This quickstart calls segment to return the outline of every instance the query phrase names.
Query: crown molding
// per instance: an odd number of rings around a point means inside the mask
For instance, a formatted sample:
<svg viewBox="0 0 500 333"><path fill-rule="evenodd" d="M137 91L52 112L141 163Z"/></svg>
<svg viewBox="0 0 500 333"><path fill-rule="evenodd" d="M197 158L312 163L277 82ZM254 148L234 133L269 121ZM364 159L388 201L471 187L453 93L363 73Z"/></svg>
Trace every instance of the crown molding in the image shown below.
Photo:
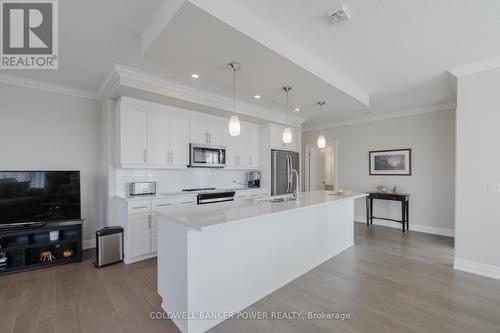
<svg viewBox="0 0 500 333"><path fill-rule="evenodd" d="M489 59L475 63L457 67L448 70L449 73L457 78L472 74L480 73L481 72L495 69L500 68L500 58L493 58Z"/></svg>
<svg viewBox="0 0 500 333"><path fill-rule="evenodd" d="M232 99L213 93L183 85L176 82L170 81L158 76L125 66L117 64L115 64L114 69L118 78L118 82L117 86L122 87L126 86L132 88L146 91L206 106L229 112L232 112L233 104ZM238 113L244 115L282 124L286 122L286 118L284 113L242 102L238 102ZM288 120L292 126L300 127L305 120L304 118L290 115Z"/></svg>
<svg viewBox="0 0 500 333"><path fill-rule="evenodd" d="M43 81L34 80L12 75L0 73L0 83L14 85L29 88L50 92L55 93L62 94L84 98L91 99L100 100L99 96L94 93L87 91L55 84L48 83Z"/></svg>
<svg viewBox="0 0 500 333"><path fill-rule="evenodd" d="M111 69L105 77L99 88L97 95L100 99L104 99L109 97L112 94L115 87L119 82L119 74L117 70L116 69L116 64L113 64L112 68Z"/></svg>
<svg viewBox="0 0 500 333"><path fill-rule="evenodd" d="M378 121L403 117L427 113L456 109L456 104L447 104L443 105L433 106L428 107L412 109L405 110L400 112L365 117L346 121L338 122L334 122L323 124L323 129L345 126ZM310 132L319 130L321 128L318 126L303 126L302 129L303 132Z"/></svg>

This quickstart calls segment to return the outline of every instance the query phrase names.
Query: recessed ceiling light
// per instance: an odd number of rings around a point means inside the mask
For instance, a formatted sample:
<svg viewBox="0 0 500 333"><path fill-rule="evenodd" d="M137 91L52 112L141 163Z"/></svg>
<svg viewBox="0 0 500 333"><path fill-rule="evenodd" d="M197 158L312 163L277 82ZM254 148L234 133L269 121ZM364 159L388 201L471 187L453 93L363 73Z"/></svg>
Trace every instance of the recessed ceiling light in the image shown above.
<svg viewBox="0 0 500 333"><path fill-rule="evenodd" d="M294 111L298 112L299 110L300 112L300 108L295 108Z"/></svg>
<svg viewBox="0 0 500 333"><path fill-rule="evenodd" d="M199 74L192 74L191 77L195 79L198 79L199 78Z"/></svg>
<svg viewBox="0 0 500 333"><path fill-rule="evenodd" d="M255 99L259 99L262 97L259 95L255 95L254 97Z"/></svg>
<svg viewBox="0 0 500 333"><path fill-rule="evenodd" d="M332 23L336 24L341 22L347 19L348 20L350 20L351 17L344 5L342 8L331 11L328 14L328 18Z"/></svg>

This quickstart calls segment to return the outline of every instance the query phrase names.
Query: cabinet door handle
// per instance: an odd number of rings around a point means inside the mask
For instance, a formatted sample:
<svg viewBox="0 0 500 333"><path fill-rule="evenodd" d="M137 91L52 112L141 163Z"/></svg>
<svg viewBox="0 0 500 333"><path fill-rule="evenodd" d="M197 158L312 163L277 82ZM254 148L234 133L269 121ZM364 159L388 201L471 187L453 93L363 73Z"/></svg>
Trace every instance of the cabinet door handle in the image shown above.
<svg viewBox="0 0 500 333"><path fill-rule="evenodd" d="M211 134L209 131L208 136L208 142L210 145L211 141Z"/></svg>
<svg viewBox="0 0 500 333"><path fill-rule="evenodd" d="M132 209L145 209L148 207L146 206L135 206L137 207L132 207Z"/></svg>
<svg viewBox="0 0 500 333"><path fill-rule="evenodd" d="M193 201L184 201L179 203L183 204L190 204L195 202Z"/></svg>
<svg viewBox="0 0 500 333"><path fill-rule="evenodd" d="M174 162L173 155L173 151L170 151L170 162L173 163Z"/></svg>
<svg viewBox="0 0 500 333"><path fill-rule="evenodd" d="M144 149L143 154L144 163L147 163L147 149Z"/></svg>
<svg viewBox="0 0 500 333"><path fill-rule="evenodd" d="M148 228L151 229L151 215L149 215L148 220Z"/></svg>
<svg viewBox="0 0 500 333"><path fill-rule="evenodd" d="M159 207L166 206L170 206L174 204L166 203L164 204L158 204L155 206Z"/></svg>

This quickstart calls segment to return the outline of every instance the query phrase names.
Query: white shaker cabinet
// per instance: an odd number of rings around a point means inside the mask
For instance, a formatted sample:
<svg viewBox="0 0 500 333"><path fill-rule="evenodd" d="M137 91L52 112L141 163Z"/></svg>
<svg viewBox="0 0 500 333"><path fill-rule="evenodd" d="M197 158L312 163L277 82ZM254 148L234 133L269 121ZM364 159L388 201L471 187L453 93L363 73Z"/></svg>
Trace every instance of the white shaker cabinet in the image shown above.
<svg viewBox="0 0 500 333"><path fill-rule="evenodd" d="M126 102L122 100L119 104L119 108L117 114L117 132L119 136L117 140L119 155L119 163L123 164L144 165L146 164L146 147L147 135L146 131L147 125L147 109L145 105Z"/></svg>
<svg viewBox="0 0 500 333"><path fill-rule="evenodd" d="M224 118L215 116L207 115L200 113L192 112L190 115L190 143L201 144L224 145L224 125L225 123Z"/></svg>
<svg viewBox="0 0 500 333"><path fill-rule="evenodd" d="M236 169L260 169L260 146L261 142L260 127L259 125L243 122L241 122L241 131L239 136L230 136L228 129L226 125L224 141L226 148L226 167Z"/></svg>
<svg viewBox="0 0 500 333"><path fill-rule="evenodd" d="M189 116L187 111L182 109L167 107L168 111L167 116L167 164L178 167L186 167L189 161L189 139L188 135L189 131Z"/></svg>
<svg viewBox="0 0 500 333"><path fill-rule="evenodd" d="M248 148L247 155L244 157L247 158L248 168L260 168L261 164L260 165L261 147L261 126L254 124L248 124L248 134L247 138Z"/></svg>
<svg viewBox="0 0 500 333"><path fill-rule="evenodd" d="M129 167L184 168L188 165L189 135L189 111L165 105L147 102L126 97L122 97L118 103L116 115L116 143L118 150L117 163L124 167Z"/></svg>
<svg viewBox="0 0 500 333"><path fill-rule="evenodd" d="M297 151L298 147L297 148L298 132L296 128L292 127L292 143L288 144L283 143L282 137L285 126L274 124L269 125L270 132L271 148L274 149L281 149Z"/></svg>
<svg viewBox="0 0 500 333"><path fill-rule="evenodd" d="M116 205L117 219L116 223L124 228L124 260L126 264L146 259L156 256L157 246L157 228L156 213L166 208L173 206L177 206L196 205L196 196L189 194L160 199L128 200L124 198L117 197Z"/></svg>
<svg viewBox="0 0 500 333"><path fill-rule="evenodd" d="M142 214L138 215L129 215L130 237L130 243L128 256L135 257L145 255L151 253L151 243L150 214Z"/></svg>
<svg viewBox="0 0 500 333"><path fill-rule="evenodd" d="M168 163L167 144L167 135L166 137L168 126L168 115L163 107L159 106L149 106L147 110L147 126L146 131L147 135L146 154L146 163L150 165L162 165Z"/></svg>

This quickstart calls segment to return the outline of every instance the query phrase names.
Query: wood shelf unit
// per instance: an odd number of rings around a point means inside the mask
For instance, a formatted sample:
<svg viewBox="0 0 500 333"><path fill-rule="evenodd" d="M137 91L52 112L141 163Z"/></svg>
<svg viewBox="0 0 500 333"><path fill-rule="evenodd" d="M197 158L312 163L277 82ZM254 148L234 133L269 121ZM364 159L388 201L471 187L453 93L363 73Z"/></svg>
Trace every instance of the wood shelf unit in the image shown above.
<svg viewBox="0 0 500 333"><path fill-rule="evenodd" d="M82 225L83 221L66 221L64 222L48 223L42 227L25 228L5 231L0 231L0 252L7 252L7 265L4 269L0 270L0 275L15 272L40 268L75 262L82 262ZM51 261L42 261L39 254L44 251L50 251L55 258ZM59 231L59 239L55 241L49 241L48 236L51 231ZM73 250L73 256L65 258L63 254L64 250Z"/></svg>

